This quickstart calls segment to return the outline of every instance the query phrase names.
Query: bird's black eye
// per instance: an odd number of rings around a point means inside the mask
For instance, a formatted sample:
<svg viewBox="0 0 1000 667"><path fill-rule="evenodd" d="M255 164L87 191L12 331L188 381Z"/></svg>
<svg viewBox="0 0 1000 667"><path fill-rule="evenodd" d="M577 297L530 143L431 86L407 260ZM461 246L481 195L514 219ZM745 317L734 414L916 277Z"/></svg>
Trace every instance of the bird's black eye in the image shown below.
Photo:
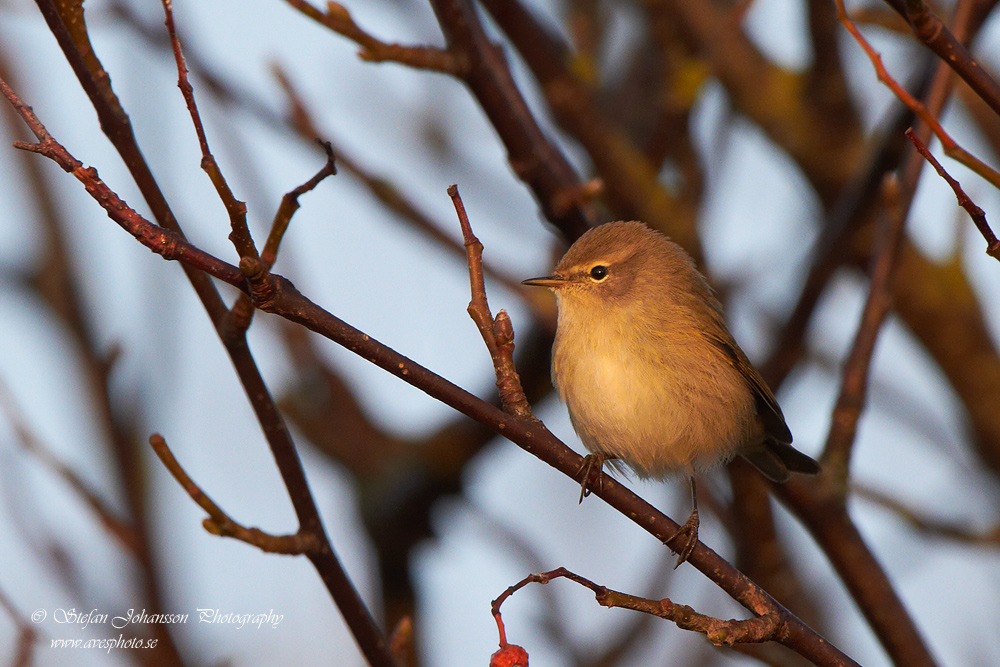
<svg viewBox="0 0 1000 667"><path fill-rule="evenodd" d="M597 282L603 281L608 275L608 267L603 265L597 265L592 267L589 273L590 277Z"/></svg>

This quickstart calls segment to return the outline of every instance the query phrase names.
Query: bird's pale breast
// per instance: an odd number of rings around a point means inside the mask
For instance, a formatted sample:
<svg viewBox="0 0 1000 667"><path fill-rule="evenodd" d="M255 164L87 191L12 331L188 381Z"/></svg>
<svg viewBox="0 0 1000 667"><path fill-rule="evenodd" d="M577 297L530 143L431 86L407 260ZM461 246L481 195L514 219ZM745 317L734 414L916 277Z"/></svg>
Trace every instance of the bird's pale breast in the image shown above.
<svg viewBox="0 0 1000 667"><path fill-rule="evenodd" d="M625 318L582 322L563 319L565 308L560 310L560 325L553 353L553 378L568 408L575 429L588 450L618 457L641 477L661 478L677 473L706 469L731 457L746 441L753 415L752 397L734 369L709 343L696 339L678 339L663 331L651 332ZM670 346L669 364L664 355L653 353L660 346ZM567 323L571 328L571 339L565 335Z"/></svg>

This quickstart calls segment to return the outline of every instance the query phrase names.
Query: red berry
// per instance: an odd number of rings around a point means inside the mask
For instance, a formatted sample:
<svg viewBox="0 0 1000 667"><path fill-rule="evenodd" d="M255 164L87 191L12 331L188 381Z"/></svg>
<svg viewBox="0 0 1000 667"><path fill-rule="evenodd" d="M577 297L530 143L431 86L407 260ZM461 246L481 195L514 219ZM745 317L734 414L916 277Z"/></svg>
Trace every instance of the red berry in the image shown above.
<svg viewBox="0 0 1000 667"><path fill-rule="evenodd" d="M518 645L508 644L502 647L491 656L490 667L528 667L528 652Z"/></svg>

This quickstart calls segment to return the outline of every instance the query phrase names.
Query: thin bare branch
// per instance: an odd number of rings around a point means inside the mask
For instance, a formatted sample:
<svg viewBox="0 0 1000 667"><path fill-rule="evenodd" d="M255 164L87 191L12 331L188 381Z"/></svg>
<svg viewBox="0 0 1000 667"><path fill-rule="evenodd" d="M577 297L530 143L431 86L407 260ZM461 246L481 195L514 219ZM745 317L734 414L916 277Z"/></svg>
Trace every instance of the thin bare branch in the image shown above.
<svg viewBox="0 0 1000 667"><path fill-rule="evenodd" d="M207 173L215 188L229 215L231 227L230 239L240 257L247 256L258 256L247 222L247 211L246 204L236 198L211 151L194 95L193 88L187 77L188 72L175 26L171 0L161 0L166 17L165 22L171 43L178 74L178 85L190 114L198 139L202 155L201 167Z"/></svg>
<svg viewBox="0 0 1000 667"><path fill-rule="evenodd" d="M340 3L329 1L325 13L304 0L285 0L289 5L303 14L333 31L353 41L362 47L358 57L371 62L393 62L431 71L457 76L461 68L460 62L448 51L428 46L406 46L381 41L357 25L346 8Z"/></svg>
<svg viewBox="0 0 1000 667"><path fill-rule="evenodd" d="M976 530L969 525L928 516L923 512L873 487L854 482L851 488L854 494L891 511L921 533L965 544L996 547L1000 545L1000 520L991 528L984 530Z"/></svg>
<svg viewBox="0 0 1000 667"><path fill-rule="evenodd" d="M269 553L289 555L314 554L322 548L322 540L314 533L302 531L288 535L273 535L253 527L247 528L230 518L190 477L179 464L163 437L157 433L149 438L149 443L163 464L185 491L209 516L203 522L204 529L215 535L237 539Z"/></svg>
<svg viewBox="0 0 1000 667"><path fill-rule="evenodd" d="M731 646L738 643L757 643L769 641L781 641L788 631L784 624L789 621L776 613L768 613L744 620L723 620L702 614L688 606L674 603L668 598L653 600L608 589L570 571L563 566L552 571L530 575L507 589L491 603L491 610L498 623L502 627L500 608L507 598L530 583L546 584L556 578L566 578L592 590L599 605L610 608L624 608L652 615L675 623L679 628L702 633L714 644ZM505 643L506 637L501 636L501 643Z"/></svg>
<svg viewBox="0 0 1000 667"><path fill-rule="evenodd" d="M483 275L482 260L483 245L474 234L456 184L448 187L448 193L454 204L461 226L468 256L468 264L472 297L467 309L470 316L476 324L491 355L496 376L496 382L504 410L523 419L533 419L530 405L524 393L513 361L514 333L508 314L502 309L494 319L488 305Z"/></svg>
<svg viewBox="0 0 1000 667"><path fill-rule="evenodd" d="M312 190L328 177L337 174L336 159L332 144L316 138L316 142L324 149L327 159L323 167L312 177L305 182L285 194L273 220L271 229L261 254L261 259L266 267L271 268L275 261L278 249L292 217L300 206L299 199L302 195Z"/></svg>
<svg viewBox="0 0 1000 667"><path fill-rule="evenodd" d="M987 243L986 253L1000 262L1000 243L990 226L986 218L985 212L968 197L957 180L950 176L940 163L933 155L928 148L910 128L906 134L919 152L934 168L941 177L945 180L955 193L959 205L967 211L973 222L984 238Z"/></svg>
<svg viewBox="0 0 1000 667"><path fill-rule="evenodd" d="M501 47L491 42L479 18L476 7L468 0L430 0L451 52L465 64L460 75L498 133L507 151L510 165L519 178L530 187L541 207L545 218L558 228L567 240L574 240L590 227L596 214L575 194L586 191L575 169L557 145L546 136L516 84Z"/></svg>

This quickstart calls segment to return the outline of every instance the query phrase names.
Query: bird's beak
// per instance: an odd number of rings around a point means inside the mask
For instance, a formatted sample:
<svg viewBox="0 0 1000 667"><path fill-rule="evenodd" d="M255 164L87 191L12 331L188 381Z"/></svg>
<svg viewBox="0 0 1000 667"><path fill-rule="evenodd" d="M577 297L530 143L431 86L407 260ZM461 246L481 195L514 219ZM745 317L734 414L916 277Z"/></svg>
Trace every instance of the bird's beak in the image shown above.
<svg viewBox="0 0 1000 667"><path fill-rule="evenodd" d="M568 282L566 279L555 275L548 275L550 276L545 276L533 278L522 281L522 285L546 287L553 289L561 286Z"/></svg>

